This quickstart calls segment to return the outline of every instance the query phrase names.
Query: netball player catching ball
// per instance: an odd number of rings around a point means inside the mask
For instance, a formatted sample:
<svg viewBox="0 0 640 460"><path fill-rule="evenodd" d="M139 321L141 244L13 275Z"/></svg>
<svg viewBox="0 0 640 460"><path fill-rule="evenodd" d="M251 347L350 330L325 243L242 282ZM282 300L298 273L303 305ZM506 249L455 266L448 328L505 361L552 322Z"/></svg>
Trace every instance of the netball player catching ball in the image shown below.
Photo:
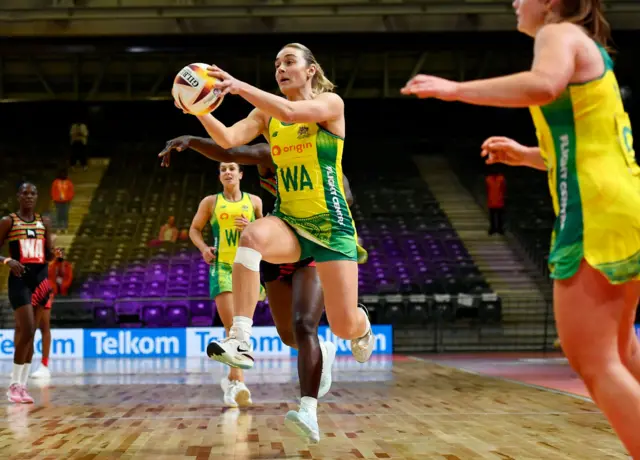
<svg viewBox="0 0 640 460"><path fill-rule="evenodd" d="M339 96L331 92L333 85L326 77L311 52L301 44L289 44L278 53L275 63L275 75L280 89L286 98L268 93L238 80L215 66L209 68L209 74L219 80L218 87L224 93L238 94L257 108L247 117L230 127L225 126L210 114L198 117L211 137L225 149L246 144L261 134L269 141L273 161L279 174L277 182L277 204L273 214L250 224L242 234L233 269L233 289L235 316L230 336L222 342L212 342L215 359L233 367L252 368L254 361L251 348L251 320L255 306L261 259L274 264L291 263L310 258L314 259L322 287L327 318L334 334L351 342L351 349L357 361L364 362L370 358L375 343L366 309L358 304L358 276L356 230L342 187L342 154L345 130L344 103Z"/></svg>
<svg viewBox="0 0 640 460"><path fill-rule="evenodd" d="M317 331L324 308L322 293L314 261L309 258L296 263L275 265L261 260L261 269L266 288L272 315L279 335L285 344L299 350L298 373L300 381L301 398L301 411L307 411L303 416L299 413L289 415L297 420L295 425L304 424L306 428L296 431L314 442L319 441L319 432L315 410L307 409L316 407L318 398L323 396L329 391L331 384L331 368L335 357L336 349L332 342L319 342ZM168 167L170 163L170 155L173 150L180 151L190 148L215 161L228 162L234 161L245 165L254 164L258 166L263 204L263 214L267 215L274 211L276 197L275 170L271 156L269 144L264 143L248 146L242 146L228 150L220 147L213 140L187 136L181 136L167 142L167 146L159 155L162 159L162 166ZM345 194L349 205L353 201L347 179L343 176Z"/></svg>
<svg viewBox="0 0 640 460"><path fill-rule="evenodd" d="M19 188L17 196L20 210L0 220L0 248L5 242L9 243L9 257L0 257L0 262L11 270L8 282L8 292L10 303L14 311L15 322L14 349L14 362L10 385L7 394L8 400L15 403L34 403L33 398L27 393L27 384L34 347L34 335L45 308L50 308L51 288L48 277L48 260L53 259L51 224L34 211L38 195L35 185L25 182Z"/></svg>
<svg viewBox="0 0 640 460"><path fill-rule="evenodd" d="M600 0L515 0L518 29L535 38L533 66L530 71L493 79L462 83L421 75L412 79L401 92L424 98L430 97L481 105L508 107L530 107L539 142L539 147L525 147L508 138L489 138L483 145L483 154L489 161L528 166L548 171L550 190L557 218L554 228L549 260L554 286L554 311L562 347L571 365L584 381L594 401L602 410L633 458L640 458L640 436L636 433L640 420L640 347L632 329L640 293L640 171L635 161L629 118L624 109L612 61L606 49L610 29L602 14Z"/></svg>

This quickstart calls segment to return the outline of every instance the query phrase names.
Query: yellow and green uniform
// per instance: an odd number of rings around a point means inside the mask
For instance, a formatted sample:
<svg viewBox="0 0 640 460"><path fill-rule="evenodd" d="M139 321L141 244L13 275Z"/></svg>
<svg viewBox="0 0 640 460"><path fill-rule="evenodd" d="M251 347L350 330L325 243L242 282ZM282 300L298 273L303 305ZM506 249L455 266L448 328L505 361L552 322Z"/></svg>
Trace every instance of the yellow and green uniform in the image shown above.
<svg viewBox="0 0 640 460"><path fill-rule="evenodd" d="M255 212L249 194L242 192L242 198L238 201L234 202L226 200L223 193L218 193L210 221L214 243L216 258L210 270L210 296L214 298L224 292L232 292L232 269L240 238L240 231L235 224L235 219L242 216L251 222L255 220ZM261 285L261 294L263 289Z"/></svg>
<svg viewBox="0 0 640 460"><path fill-rule="evenodd" d="M276 167L277 181L277 196L274 215L282 219L295 230L302 250L301 259L311 257L317 262L340 260L358 260L357 241L355 225L345 197L343 186L342 158L344 139L331 133L315 123L287 123L271 118L268 125L269 140L272 158Z"/></svg>
<svg viewBox="0 0 640 460"><path fill-rule="evenodd" d="M571 84L559 98L544 106L530 108L538 137L541 154L547 166L549 186L557 219L554 226L549 261L551 276L556 279L568 279L575 274L583 258L593 267L603 273L611 283L617 284L640 278L640 169L636 163L630 121L624 108L612 61L605 49L599 46L605 65L605 71L599 78L582 84Z"/></svg>

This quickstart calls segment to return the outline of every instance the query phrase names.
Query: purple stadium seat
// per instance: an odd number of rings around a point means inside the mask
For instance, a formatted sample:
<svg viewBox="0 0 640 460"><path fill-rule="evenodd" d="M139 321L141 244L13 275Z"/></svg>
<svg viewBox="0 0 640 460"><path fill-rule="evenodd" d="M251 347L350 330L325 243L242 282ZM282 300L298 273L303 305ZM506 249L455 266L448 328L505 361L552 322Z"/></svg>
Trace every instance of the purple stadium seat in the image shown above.
<svg viewBox="0 0 640 460"><path fill-rule="evenodd" d="M264 302L259 302L256 308L253 319L256 326L273 326L274 324L271 314L269 305Z"/></svg>
<svg viewBox="0 0 640 460"><path fill-rule="evenodd" d="M148 271L145 277L145 281L149 282L152 281L165 281L167 278L167 270L165 269L155 269L151 271Z"/></svg>
<svg viewBox="0 0 640 460"><path fill-rule="evenodd" d="M119 297L125 296L126 297L135 297L139 296L142 289L142 283L125 283L120 286Z"/></svg>
<svg viewBox="0 0 640 460"><path fill-rule="evenodd" d="M123 277L123 282L128 283L141 283L144 281L144 277L143 273L139 272L127 272Z"/></svg>
<svg viewBox="0 0 640 460"><path fill-rule="evenodd" d="M174 255L173 260L174 261L180 262L184 262L188 263L190 261L191 257L190 253L188 252L184 249L180 249L179 252Z"/></svg>
<svg viewBox="0 0 640 460"><path fill-rule="evenodd" d="M170 286L172 285L179 286L184 286L188 287L189 281L189 273L184 273L186 274L174 275L170 276L167 283L169 287Z"/></svg>
<svg viewBox="0 0 640 460"><path fill-rule="evenodd" d="M95 321L97 326L102 327L112 327L116 325L116 314L114 308L110 306L103 305L99 306L96 306L94 310L94 315Z"/></svg>
<svg viewBox="0 0 640 460"><path fill-rule="evenodd" d="M186 261L182 261L176 260L174 259L171 264L170 266L170 270L169 270L171 274L178 274L182 275L187 274L190 270L190 264Z"/></svg>
<svg viewBox="0 0 640 460"><path fill-rule="evenodd" d="M213 323L213 319L215 315L215 303L212 301L190 301L191 322L191 326L198 327L202 327L211 326Z"/></svg>
<svg viewBox="0 0 640 460"><path fill-rule="evenodd" d="M84 282L80 288L81 293L81 297L84 299L90 299L95 297L96 289L97 285L93 282Z"/></svg>
<svg viewBox="0 0 640 460"><path fill-rule="evenodd" d="M208 279L206 282L200 282L191 283L190 288L190 295L197 297L204 297L209 296L210 292L209 291Z"/></svg>
<svg viewBox="0 0 640 460"><path fill-rule="evenodd" d="M189 291L188 286L169 286L166 291L166 296L169 297L188 297L189 295Z"/></svg>
<svg viewBox="0 0 640 460"><path fill-rule="evenodd" d="M143 288L142 295L144 297L162 297L166 295L166 289L162 289L158 288L156 289L148 287L144 289Z"/></svg>
<svg viewBox="0 0 640 460"><path fill-rule="evenodd" d="M120 291L119 292L118 298L133 298L140 297L142 291L138 290L129 289L125 289Z"/></svg>
<svg viewBox="0 0 640 460"><path fill-rule="evenodd" d="M142 308L142 322L145 326L150 327L160 327L164 326L164 315L161 307L156 305L147 305Z"/></svg>
<svg viewBox="0 0 640 460"><path fill-rule="evenodd" d="M165 320L166 324L170 327L187 327L189 324L189 315L187 306L180 304L168 304L165 310Z"/></svg>
<svg viewBox="0 0 640 460"><path fill-rule="evenodd" d="M133 274L143 274L146 270L146 266L142 264L132 264L130 265L129 265L126 271L126 275Z"/></svg>
<svg viewBox="0 0 640 460"><path fill-rule="evenodd" d="M117 286L100 284L95 292L95 296L104 299L113 299L117 298Z"/></svg>
<svg viewBox="0 0 640 460"><path fill-rule="evenodd" d="M120 302L115 304L115 311L117 316L127 315L128 316L139 315L140 313L141 306L138 302L132 301L125 302Z"/></svg>
<svg viewBox="0 0 640 460"><path fill-rule="evenodd" d="M121 281L121 277L119 275L115 275L111 274L103 281L103 283L111 285L119 285Z"/></svg>

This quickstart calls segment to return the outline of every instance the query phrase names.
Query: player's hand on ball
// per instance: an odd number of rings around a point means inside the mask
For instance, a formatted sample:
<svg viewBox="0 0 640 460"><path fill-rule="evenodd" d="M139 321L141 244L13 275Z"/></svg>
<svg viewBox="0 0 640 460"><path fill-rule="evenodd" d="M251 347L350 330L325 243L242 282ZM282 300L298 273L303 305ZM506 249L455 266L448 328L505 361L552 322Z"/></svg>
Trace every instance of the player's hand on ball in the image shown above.
<svg viewBox="0 0 640 460"><path fill-rule="evenodd" d="M189 112L184 109L184 108L179 105L177 101L174 100L174 106L180 110L185 114L190 114Z"/></svg>
<svg viewBox="0 0 640 460"><path fill-rule="evenodd" d="M242 82L232 77L229 73L224 71L215 65L212 65L207 68L207 75L216 79L217 81L215 87L217 89L221 92L221 97L227 94L237 94L239 93Z"/></svg>
<svg viewBox="0 0 640 460"><path fill-rule="evenodd" d="M205 262L210 265L214 263L216 259L216 257L215 248L211 247L209 247L202 251L202 255Z"/></svg>
<svg viewBox="0 0 640 460"><path fill-rule="evenodd" d="M172 151L182 152L184 150L188 149L189 147L191 136L181 136L167 141L165 148L157 156L161 158L161 167L170 167L170 160Z"/></svg>
<svg viewBox="0 0 640 460"><path fill-rule="evenodd" d="M449 101L457 100L458 87L460 85L456 82L433 76L420 74L408 81L404 88L400 89L403 95L413 95L419 98L434 98Z"/></svg>

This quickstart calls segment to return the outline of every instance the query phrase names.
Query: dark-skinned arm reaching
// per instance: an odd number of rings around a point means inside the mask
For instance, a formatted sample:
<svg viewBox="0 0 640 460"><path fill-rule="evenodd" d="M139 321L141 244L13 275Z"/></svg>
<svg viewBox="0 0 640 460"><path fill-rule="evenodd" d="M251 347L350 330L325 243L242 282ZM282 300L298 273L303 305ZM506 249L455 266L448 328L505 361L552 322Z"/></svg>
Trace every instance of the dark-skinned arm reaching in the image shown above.
<svg viewBox="0 0 640 460"><path fill-rule="evenodd" d="M170 167L170 158L173 151L180 152L191 149L214 161L223 162L234 162L243 165L256 165L266 167L274 167L269 144L265 143L260 143L252 145L247 145L226 149L217 144L213 139L190 136L181 136L168 141L164 149L158 156L162 159L161 166L166 167ZM348 180L343 173L343 185L347 202L350 207L353 202L353 197Z"/></svg>

